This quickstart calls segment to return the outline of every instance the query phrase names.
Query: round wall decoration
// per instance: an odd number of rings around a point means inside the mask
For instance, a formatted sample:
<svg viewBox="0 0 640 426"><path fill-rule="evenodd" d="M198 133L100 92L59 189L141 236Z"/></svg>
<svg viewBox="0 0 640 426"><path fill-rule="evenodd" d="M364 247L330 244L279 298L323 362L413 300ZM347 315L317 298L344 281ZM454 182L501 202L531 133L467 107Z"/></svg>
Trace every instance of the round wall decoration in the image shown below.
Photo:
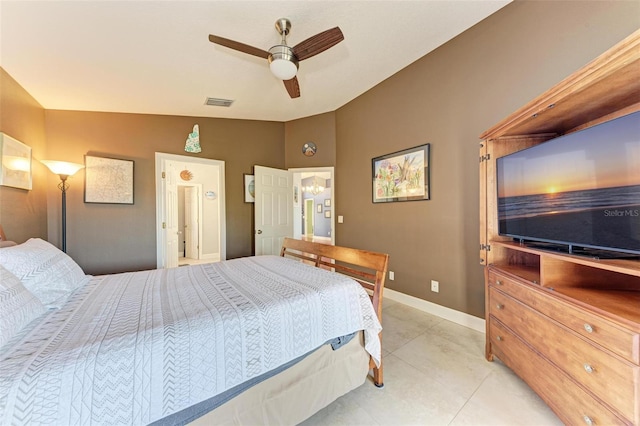
<svg viewBox="0 0 640 426"><path fill-rule="evenodd" d="M180 176L182 180L187 181L191 181L189 180L193 179L193 173L190 171L185 169L180 172Z"/></svg>
<svg viewBox="0 0 640 426"><path fill-rule="evenodd" d="M304 155L309 157L314 155L316 153L317 149L316 144L312 142L308 142L304 144L302 148L302 152Z"/></svg>

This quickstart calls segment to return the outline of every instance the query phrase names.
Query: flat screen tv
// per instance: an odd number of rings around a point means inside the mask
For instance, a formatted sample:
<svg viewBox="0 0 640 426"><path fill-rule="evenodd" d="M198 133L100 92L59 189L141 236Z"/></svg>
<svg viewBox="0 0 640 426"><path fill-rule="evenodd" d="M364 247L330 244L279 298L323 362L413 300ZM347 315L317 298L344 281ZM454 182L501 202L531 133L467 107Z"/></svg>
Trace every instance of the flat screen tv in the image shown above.
<svg viewBox="0 0 640 426"><path fill-rule="evenodd" d="M592 127L556 138L541 144L497 159L497 195L499 234L554 249L600 257L634 257L640 254L640 111Z"/></svg>

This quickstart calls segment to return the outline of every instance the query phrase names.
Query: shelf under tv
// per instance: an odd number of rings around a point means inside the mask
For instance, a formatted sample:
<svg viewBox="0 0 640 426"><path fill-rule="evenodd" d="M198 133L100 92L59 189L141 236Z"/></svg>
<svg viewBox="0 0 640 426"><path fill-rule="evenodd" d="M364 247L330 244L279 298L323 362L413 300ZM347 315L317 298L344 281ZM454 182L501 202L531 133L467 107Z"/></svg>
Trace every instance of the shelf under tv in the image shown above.
<svg viewBox="0 0 640 426"><path fill-rule="evenodd" d="M595 268L637 277L640 277L640 260L636 259L606 259L580 255L534 247L518 242L510 241L492 240L490 243L492 247L508 249L518 252L528 253L536 256L533 258L528 258L514 259L513 256L504 256L503 259L508 259L508 263L522 264L531 263L535 265L539 265L541 256L549 260L553 260Z"/></svg>
<svg viewBox="0 0 640 426"><path fill-rule="evenodd" d="M572 255L588 257L597 260L617 259L640 260L640 254L627 253L579 246L577 245L557 243L534 241L514 238L514 242L518 244L541 250L556 252Z"/></svg>

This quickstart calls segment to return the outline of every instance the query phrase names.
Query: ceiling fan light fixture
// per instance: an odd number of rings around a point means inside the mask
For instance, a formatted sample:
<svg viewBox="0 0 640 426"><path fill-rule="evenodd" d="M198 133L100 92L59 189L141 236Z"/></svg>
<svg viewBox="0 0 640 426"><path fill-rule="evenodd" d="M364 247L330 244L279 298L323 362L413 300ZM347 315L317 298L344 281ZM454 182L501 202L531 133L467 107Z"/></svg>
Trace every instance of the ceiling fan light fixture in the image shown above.
<svg viewBox="0 0 640 426"><path fill-rule="evenodd" d="M298 60L293 54L292 50L289 46L283 45L275 45L269 51L269 56L268 58L271 72L278 78L282 80L288 80L292 79L296 76L298 68Z"/></svg>
<svg viewBox="0 0 640 426"><path fill-rule="evenodd" d="M280 44L273 46L268 51L226 38L211 34L208 41L228 48L268 60L272 74L283 81L286 91L292 99L300 97L300 85L296 76L299 61L308 59L330 48L344 40L344 35L338 26L314 35L292 47L287 44L286 39L291 29L291 22L286 18L279 18L275 24L276 30L281 36Z"/></svg>

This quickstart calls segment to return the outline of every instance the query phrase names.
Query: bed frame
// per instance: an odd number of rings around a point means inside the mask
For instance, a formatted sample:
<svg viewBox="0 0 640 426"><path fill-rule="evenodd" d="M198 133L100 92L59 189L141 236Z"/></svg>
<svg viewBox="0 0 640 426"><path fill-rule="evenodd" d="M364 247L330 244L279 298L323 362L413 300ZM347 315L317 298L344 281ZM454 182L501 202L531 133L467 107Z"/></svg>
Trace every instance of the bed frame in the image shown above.
<svg viewBox="0 0 640 426"><path fill-rule="evenodd" d="M377 367L373 360L364 350L363 336L361 332L359 338L348 343L339 351L333 351L327 344L290 369L299 369L288 375L283 372L253 387L210 412L194 420L192 425L228 424L241 424L240 419L249 419L244 423L259 423L267 420L271 423L298 423L312 415L339 397L362 384L362 377L373 369L373 383L380 388L384 386L382 361ZM280 253L281 257L289 257L348 276L357 281L368 292L378 319L382 322L382 305L384 285L388 266L388 254L285 238ZM309 389L326 389L326 392L308 392ZM7 239L0 226L0 240ZM272 386L276 388L275 392L264 391ZM291 407L292 403L298 408L294 411Z"/></svg>
<svg viewBox="0 0 640 426"><path fill-rule="evenodd" d="M293 239L285 238L283 242L280 254L283 257L293 257L322 268L329 269L353 278L369 292L372 303L379 320L382 324L382 301L384 284L388 267L388 254L311 242ZM371 358L369 365L373 372L374 385L378 387L384 387L382 361L378 368ZM381 341L383 336L379 333Z"/></svg>
<svg viewBox="0 0 640 426"><path fill-rule="evenodd" d="M325 345L292 367L254 386L188 424L192 426L258 424L298 424L328 405L339 397L362 385L366 372L373 370L373 382L378 387L383 387L383 374L382 363L378 368L364 349L364 336L361 332L358 339L353 339L338 351L332 351L329 345ZM368 292L378 318L382 322L382 300L385 279L388 267L388 255L356 249L285 238L280 253L281 257L289 257L346 275L360 283Z"/></svg>

